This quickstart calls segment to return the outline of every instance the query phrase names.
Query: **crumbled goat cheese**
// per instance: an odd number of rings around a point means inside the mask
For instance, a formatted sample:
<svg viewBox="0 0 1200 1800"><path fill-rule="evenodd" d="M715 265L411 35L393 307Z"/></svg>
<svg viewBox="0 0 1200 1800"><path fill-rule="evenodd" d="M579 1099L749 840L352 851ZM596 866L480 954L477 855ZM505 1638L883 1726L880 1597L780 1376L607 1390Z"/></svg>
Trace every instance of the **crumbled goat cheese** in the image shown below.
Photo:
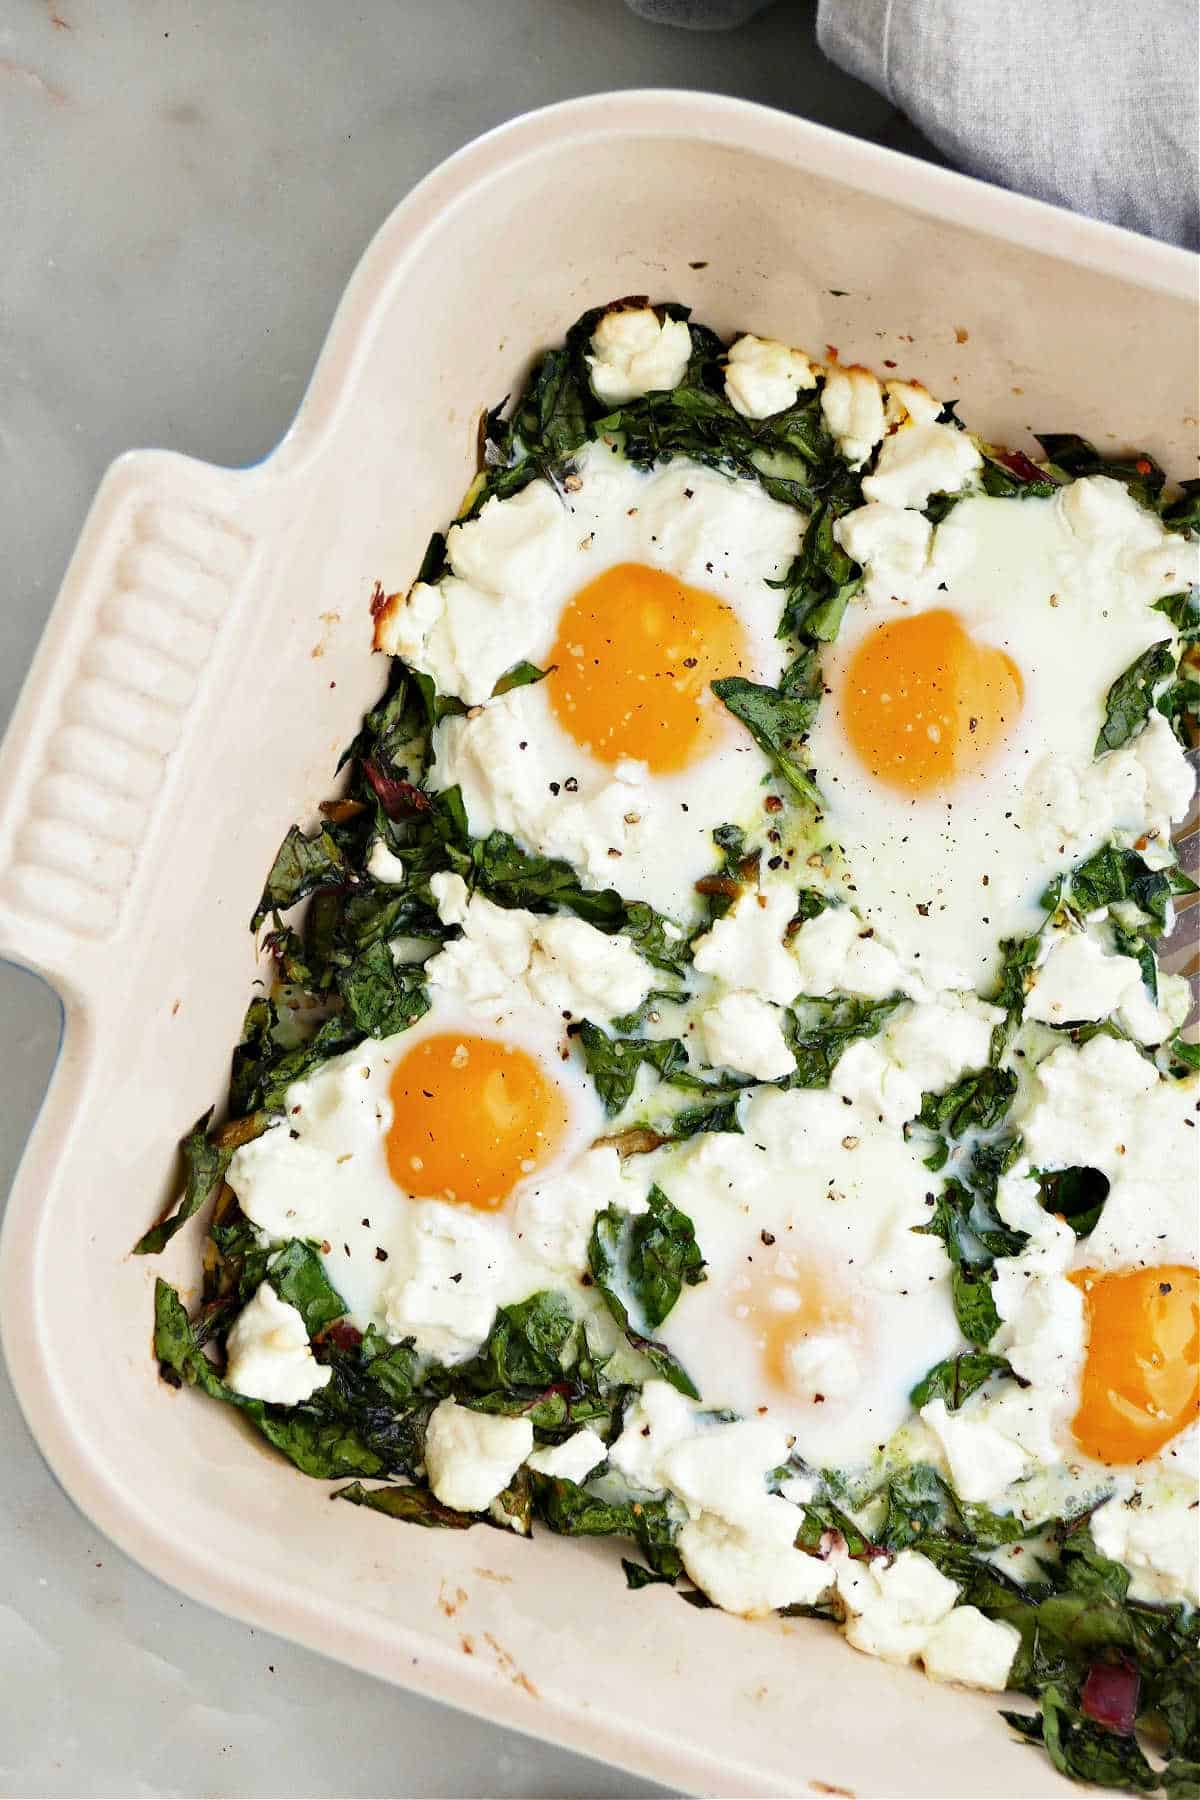
<svg viewBox="0 0 1200 1800"><path fill-rule="evenodd" d="M384 1287L382 1298L388 1334L393 1341L413 1337L419 1352L453 1362L471 1354L487 1336L495 1317L499 1285L506 1276L511 1251L505 1235L495 1231L489 1218L457 1204L430 1200L413 1210L407 1251L396 1279Z"/></svg>
<svg viewBox="0 0 1200 1800"><path fill-rule="evenodd" d="M783 940L785 931L796 910L796 890L781 882L758 891L746 889L724 917L714 922L711 930L698 940L694 948L694 967L701 973L719 976L729 987L753 991L775 1004L787 1004L801 991L802 979L799 967Z"/></svg>
<svg viewBox="0 0 1200 1800"><path fill-rule="evenodd" d="M881 447L874 473L864 478L862 488L865 499L902 507L923 508L933 493L958 493L983 464L981 456L969 435L953 426L926 423L913 425L888 437Z"/></svg>
<svg viewBox="0 0 1200 1800"><path fill-rule="evenodd" d="M394 595L376 619L375 648L403 658L432 677L438 690L475 705L489 698L498 680L514 662L513 644L529 638L532 624L544 623L551 587L565 560L570 530L566 511L550 483L536 479L511 498L490 497L474 519L453 527L446 542L451 572L437 584L416 583L406 600Z"/></svg>
<svg viewBox="0 0 1200 1800"><path fill-rule="evenodd" d="M522 909L505 909L479 895L470 896L460 876L443 872L432 876L430 885L443 923L461 925L464 937L451 942L425 966L429 986L456 994L469 1005L527 1006L535 1003L573 1014L603 1020L636 1009L654 984L654 972L625 937L606 935L584 921L569 915L536 915Z"/></svg>
<svg viewBox="0 0 1200 1800"><path fill-rule="evenodd" d="M885 427L883 390L875 376L868 370L857 366L841 367L836 365L827 369L821 393L821 407L827 425L847 462L855 468L865 461L884 435Z"/></svg>
<svg viewBox="0 0 1200 1800"><path fill-rule="evenodd" d="M846 1557L831 1559L836 1570L837 1592L846 1613L845 1636L851 1646L890 1662L911 1663L919 1657L934 1627L949 1614L958 1597L958 1587L923 1556L911 1550L903 1550L892 1560L877 1559L863 1565Z"/></svg>
<svg viewBox="0 0 1200 1800"><path fill-rule="evenodd" d="M952 1482L961 1499L970 1503L990 1501L1000 1494L1029 1467L1029 1459L1019 1445L999 1432L994 1426L964 1410L953 1414L948 1412L944 1400L938 1399L922 1407L920 1415L936 1437L945 1456Z"/></svg>
<svg viewBox="0 0 1200 1800"><path fill-rule="evenodd" d="M724 994L701 1014L699 1022L706 1062L712 1066L729 1068L761 1080L774 1080L791 1072L795 1067L795 1058L784 1038L778 1009L752 993L736 990Z"/></svg>
<svg viewBox="0 0 1200 1800"><path fill-rule="evenodd" d="M889 430L935 422L943 409L941 401L936 398L920 383L911 383L892 379L885 383L887 397L886 416Z"/></svg>
<svg viewBox="0 0 1200 1800"><path fill-rule="evenodd" d="M591 339L593 353L587 356L592 390L601 401L617 406L648 392L674 389L684 377L691 352L691 336L686 323L668 318L661 320L652 308L610 310L602 317Z"/></svg>
<svg viewBox="0 0 1200 1800"><path fill-rule="evenodd" d="M435 1497L445 1505L461 1511L476 1512L484 1510L506 1487L533 1447L533 1426L527 1418L487 1414L466 1408L448 1399L441 1401L430 1416L426 1434L424 1456L429 1485Z"/></svg>
<svg viewBox="0 0 1200 1800"><path fill-rule="evenodd" d="M402 859L392 852L383 840L377 837L372 841L366 864L367 871L374 880L386 885L401 885L405 879L405 869Z"/></svg>
<svg viewBox="0 0 1200 1800"><path fill-rule="evenodd" d="M1044 961L1033 971L1032 986L1025 1000L1024 1017L1056 1026L1082 1021L1102 1020L1117 1015L1139 1041L1156 1044L1169 1035L1175 1023L1169 1012L1154 1005L1146 990L1143 974L1135 958L1109 953L1087 932L1060 932L1052 942Z"/></svg>
<svg viewBox="0 0 1200 1800"><path fill-rule="evenodd" d="M606 1447L602 1439L591 1429L585 1427L575 1432L561 1444L537 1450L525 1460L529 1468L544 1475L577 1483L583 1482L606 1456Z"/></svg>
<svg viewBox="0 0 1200 1800"><path fill-rule="evenodd" d="M1038 760L1027 780L1022 797L1023 824L1034 831L1040 848L1056 850L1064 863L1074 863L1120 831L1168 846L1171 824L1186 816L1195 786L1194 771L1165 717L1154 711L1144 729L1126 745L1095 760L1082 763L1055 754Z"/></svg>
<svg viewBox="0 0 1200 1800"><path fill-rule="evenodd" d="M1184 1599L1193 1606L1200 1604L1200 1540L1190 1494L1181 1490L1175 1495L1153 1495L1143 1492L1129 1499L1114 1497L1096 1509L1089 1518L1089 1529L1101 1554L1125 1565L1132 1573L1131 1593L1134 1598L1154 1602Z"/></svg>
<svg viewBox="0 0 1200 1800"><path fill-rule="evenodd" d="M992 1620L972 1605L955 1606L933 1629L921 1652L921 1660L927 1675L938 1682L951 1682L995 1692L1004 1690L1021 1638L1018 1629L1006 1621Z"/></svg>
<svg viewBox="0 0 1200 1800"><path fill-rule="evenodd" d="M302 1316L296 1307L282 1300L268 1281L263 1282L236 1320L227 1338L227 1385L240 1394L274 1404L293 1405L305 1401L329 1382L333 1371L316 1363Z"/></svg>
<svg viewBox="0 0 1200 1800"><path fill-rule="evenodd" d="M915 977L906 972L896 955L851 907L829 907L802 924L789 946L798 976L798 992L820 998L840 991L873 1001L903 992L919 998L925 990Z"/></svg>
<svg viewBox="0 0 1200 1800"><path fill-rule="evenodd" d="M758 420L773 416L791 407L801 389L813 389L818 376L804 353L775 340L763 339L747 334L735 341L728 354L724 389L730 404L743 416Z"/></svg>

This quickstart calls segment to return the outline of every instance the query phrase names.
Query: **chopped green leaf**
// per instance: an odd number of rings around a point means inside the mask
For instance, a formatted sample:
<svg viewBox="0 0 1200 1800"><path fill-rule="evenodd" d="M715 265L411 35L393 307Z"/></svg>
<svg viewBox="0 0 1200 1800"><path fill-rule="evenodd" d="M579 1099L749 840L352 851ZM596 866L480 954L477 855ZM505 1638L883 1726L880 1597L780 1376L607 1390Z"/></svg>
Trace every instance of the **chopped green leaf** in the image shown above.
<svg viewBox="0 0 1200 1800"><path fill-rule="evenodd" d="M1092 754L1098 756L1121 747L1141 730L1149 717L1158 692L1175 670L1175 657L1169 640L1163 640L1143 652L1110 687L1107 695L1105 719Z"/></svg>
<svg viewBox="0 0 1200 1800"><path fill-rule="evenodd" d="M1077 1237L1087 1236L1098 1222L1110 1189L1110 1181L1101 1171L1088 1167L1073 1167L1054 1171L1033 1171L1039 1187L1041 1204L1046 1212L1060 1217L1070 1224Z"/></svg>
<svg viewBox="0 0 1200 1800"><path fill-rule="evenodd" d="M364 1036L380 1039L402 1032L428 1010L430 1004L421 966L398 966L387 943L376 940L361 956L337 973L337 987L345 1006L347 1017Z"/></svg>
<svg viewBox="0 0 1200 1800"><path fill-rule="evenodd" d="M315 1337L330 1324L345 1315L347 1307L326 1276L321 1258L311 1246L294 1238L272 1257L266 1277L281 1299L295 1307L301 1313L309 1338Z"/></svg>
<svg viewBox="0 0 1200 1800"><path fill-rule="evenodd" d="M251 930L256 931L270 913L286 911L320 887L343 884L350 877L342 851L328 828L323 828L311 838L306 837L297 826L292 826L277 853L260 900L251 920Z"/></svg>
<svg viewBox="0 0 1200 1800"><path fill-rule="evenodd" d="M712 690L731 713L745 725L759 746L774 762L780 773L799 797L815 807L821 806L821 796L814 782L799 760L801 741L810 728L816 715L819 691L786 692L736 676L719 679L711 684Z"/></svg>
<svg viewBox="0 0 1200 1800"><path fill-rule="evenodd" d="M477 1516L444 1506L426 1487L415 1485L379 1487L368 1489L357 1481L329 1496L375 1510L389 1517L428 1528L467 1529L479 1522Z"/></svg>
<svg viewBox="0 0 1200 1800"><path fill-rule="evenodd" d="M648 1211L632 1217L628 1237L627 1268L630 1288L651 1331L660 1326L675 1305L684 1284L696 1286L705 1280L705 1262L696 1240L692 1221L668 1199L665 1193L655 1183L647 1195Z"/></svg>
<svg viewBox="0 0 1200 1800"><path fill-rule="evenodd" d="M952 1271L952 1299L957 1322L963 1335L971 1344L987 1347L1001 1323L992 1292L993 1277L990 1271L976 1271L957 1266Z"/></svg>
<svg viewBox="0 0 1200 1800"><path fill-rule="evenodd" d="M136 1255L159 1254L182 1227L214 1197L222 1182L232 1154L232 1148L218 1148L209 1136L208 1129L214 1110L210 1108L192 1127L180 1144L185 1170L185 1184L183 1196L171 1214L145 1233L133 1248Z"/></svg>
<svg viewBox="0 0 1200 1800"><path fill-rule="evenodd" d="M895 995L881 1001L868 1001L841 994L824 998L799 1000L785 1015L783 1028L786 1041L796 1060L796 1069L780 1081L779 1086L790 1088L828 1087L835 1066L845 1048L851 1041L875 1035L903 1000L903 996Z"/></svg>
<svg viewBox="0 0 1200 1800"><path fill-rule="evenodd" d="M992 1066L967 1073L943 1093L924 1093L918 1119L922 1126L956 1140L970 1129L989 1130L995 1127L1007 1113L1016 1094L1018 1082L1015 1072Z"/></svg>
<svg viewBox="0 0 1200 1800"><path fill-rule="evenodd" d="M1158 497L1165 483L1165 473L1149 454L1136 451L1124 457L1106 457L1087 440L1075 434L1035 434L1050 463L1065 476L1075 478L1100 474L1122 482L1136 501L1153 511L1157 511Z"/></svg>
<svg viewBox="0 0 1200 1800"><path fill-rule="evenodd" d="M645 1066L654 1069L661 1079L667 1080L678 1069L687 1067L687 1052L682 1042L674 1039L651 1040L629 1037L611 1038L597 1026L584 1020L578 1033L587 1067L609 1116L620 1112L632 1095L640 1068Z"/></svg>
<svg viewBox="0 0 1200 1800"><path fill-rule="evenodd" d="M493 698L498 697L516 688L537 683L543 680L548 672L527 661L520 661L498 679L493 690Z"/></svg>
<svg viewBox="0 0 1200 1800"><path fill-rule="evenodd" d="M632 1346L643 1355L657 1374L687 1396L697 1400L701 1397L693 1382L667 1347L639 1331L631 1322L629 1308L617 1286L632 1280L631 1255L631 1229L635 1221L634 1217L615 1205L596 1215L589 1245L589 1264L592 1277L610 1312ZM688 1252L680 1251L680 1273L686 1276L683 1261ZM657 1282L659 1273L656 1265L652 1265L651 1274ZM679 1214L690 1232L692 1227L683 1214ZM635 1304L641 1304L641 1295L634 1294ZM692 1278L699 1279L698 1271Z"/></svg>
<svg viewBox="0 0 1200 1800"><path fill-rule="evenodd" d="M1012 1374L1007 1358L984 1351L971 1350L946 1359L932 1367L910 1393L911 1404L917 1409L940 1397L944 1401L949 1412L957 1411L969 1397L994 1375Z"/></svg>
<svg viewBox="0 0 1200 1800"><path fill-rule="evenodd" d="M500 1308L486 1342L476 1357L454 1371L458 1381L480 1392L518 1387L542 1389L563 1378L565 1373L564 1354L574 1340L576 1330L575 1317L567 1300L561 1294L542 1290L522 1302Z"/></svg>

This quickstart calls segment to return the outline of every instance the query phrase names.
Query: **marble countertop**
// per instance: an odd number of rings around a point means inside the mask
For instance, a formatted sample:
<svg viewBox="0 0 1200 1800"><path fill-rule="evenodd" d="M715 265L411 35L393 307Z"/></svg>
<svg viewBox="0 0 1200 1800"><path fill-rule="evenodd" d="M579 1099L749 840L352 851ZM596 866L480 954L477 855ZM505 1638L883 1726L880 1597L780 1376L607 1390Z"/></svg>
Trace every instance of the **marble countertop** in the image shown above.
<svg viewBox="0 0 1200 1800"><path fill-rule="evenodd" d="M345 282L373 230L419 176L478 133L528 108L603 88L662 85L733 93L922 154L932 154L882 98L828 66L815 47L812 5L783 0L734 34L680 33L634 18L618 0L240 0L17 0L0 23L0 534L5 556L5 602L0 611L0 729L6 722L103 467L127 447L161 445L232 466L261 458L286 430ZM631 1777L405 1694L205 1610L164 1588L101 1539L58 1490L38 1456L0 1369L0 1663L5 1683L0 1789L5 1795L639 1795L660 1791ZM0 1194L6 1193L53 1064L60 1029L57 997L27 972L0 963Z"/></svg>

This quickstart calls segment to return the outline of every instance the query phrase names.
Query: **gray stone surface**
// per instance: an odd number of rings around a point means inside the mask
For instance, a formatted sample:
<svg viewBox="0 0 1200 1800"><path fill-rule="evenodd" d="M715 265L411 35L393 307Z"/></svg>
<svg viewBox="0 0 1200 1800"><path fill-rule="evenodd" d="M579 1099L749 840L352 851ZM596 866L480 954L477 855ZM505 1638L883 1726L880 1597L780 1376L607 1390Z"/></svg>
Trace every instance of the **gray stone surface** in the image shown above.
<svg viewBox="0 0 1200 1800"><path fill-rule="evenodd" d="M604 88L663 85L734 93L925 154L914 133L881 99L824 63L814 45L812 7L783 0L733 34L676 33L637 18L615 0L12 0L0 13L0 533L5 568L0 624L0 728L7 719L98 478L109 459L130 446L162 445L235 466L261 457L282 435L298 403L341 289L371 233L417 178L477 133L537 105ZM167 1591L97 1536L59 1492L39 1459L0 1370L0 1669L4 1688L0 1789L5 1795L634 1795L658 1791L617 1772L416 1699L215 1615ZM59 1028L57 999L28 973L0 964L0 1190L6 1193L54 1061Z"/></svg>

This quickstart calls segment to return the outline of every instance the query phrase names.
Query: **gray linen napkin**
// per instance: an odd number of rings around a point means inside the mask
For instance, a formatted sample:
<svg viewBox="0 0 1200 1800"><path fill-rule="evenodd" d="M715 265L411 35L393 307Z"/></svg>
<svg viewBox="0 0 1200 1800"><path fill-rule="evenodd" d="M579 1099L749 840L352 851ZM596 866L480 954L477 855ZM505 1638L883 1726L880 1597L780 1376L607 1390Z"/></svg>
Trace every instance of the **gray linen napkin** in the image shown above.
<svg viewBox="0 0 1200 1800"><path fill-rule="evenodd" d="M880 91L957 165L989 181L1189 247L1200 248L1200 130L1197 93L1200 21L1196 0L1160 0L1140 7L1119 0L819 0L818 40L831 60ZM712 29L741 24L768 0L626 0L633 10L658 22Z"/></svg>
<svg viewBox="0 0 1200 1800"><path fill-rule="evenodd" d="M1191 248L1200 247L1200 162L1197 85L1200 17L1194 0L1159 0L1151 7L1133 7L1124 0L1008 0L820 0L818 42L831 59L890 98L953 162L988 180Z"/></svg>

